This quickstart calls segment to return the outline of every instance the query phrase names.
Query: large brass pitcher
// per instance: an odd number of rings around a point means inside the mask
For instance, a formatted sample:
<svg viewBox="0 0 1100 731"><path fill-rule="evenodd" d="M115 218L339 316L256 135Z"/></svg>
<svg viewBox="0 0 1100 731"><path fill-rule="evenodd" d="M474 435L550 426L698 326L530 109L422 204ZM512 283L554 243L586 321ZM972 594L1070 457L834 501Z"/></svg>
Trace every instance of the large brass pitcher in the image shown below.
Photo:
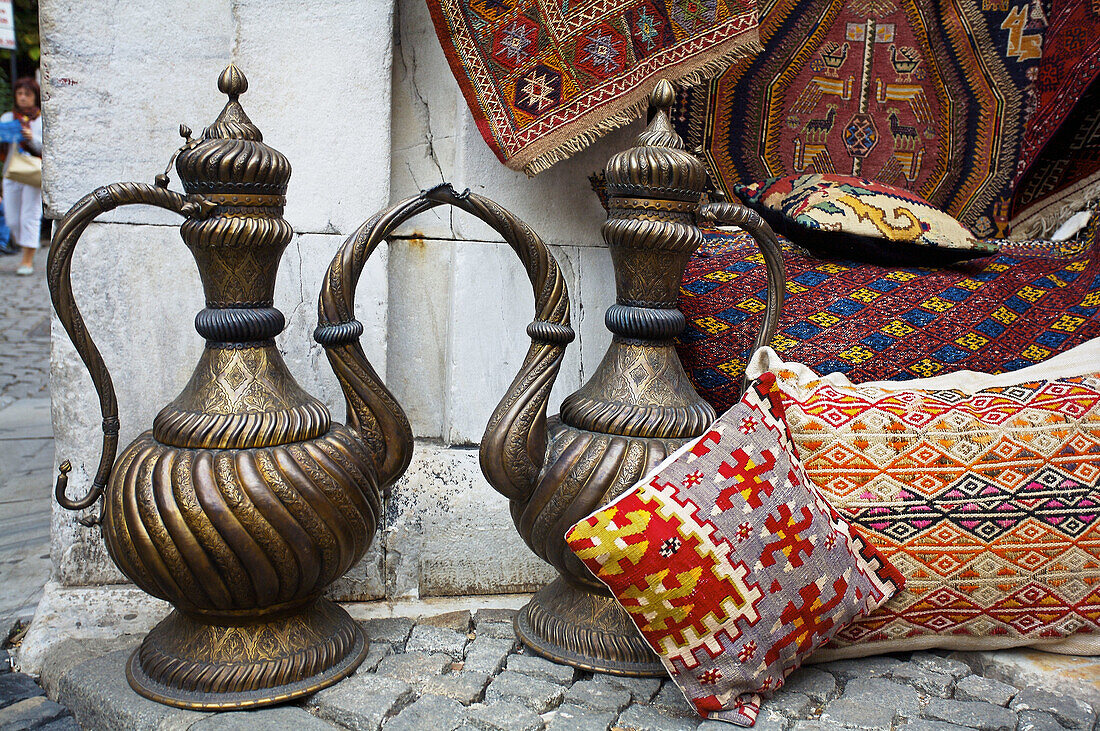
<svg viewBox="0 0 1100 731"><path fill-rule="evenodd" d="M361 558L373 539L380 513L380 491L399 477L409 464L412 440L406 417L370 367L359 346L357 322L319 330L347 399L349 427L331 421L327 407L301 389L289 372L273 340L284 328L284 316L273 304L276 271L293 231L282 215L291 168L285 156L266 145L237 100L248 89L244 75L232 65L222 73L217 86L230 98L217 120L197 139L188 138L174 160L185 194L168 191L168 175L157 176L156 186L125 182L101 187L75 204L60 223L48 260L48 280L56 312L91 374L103 415L103 452L92 486L80 500L66 497L69 463L63 464L56 488L57 502L73 511L91 508L102 497L102 533L112 560L142 590L171 602L176 609L150 632L128 663L128 682L142 695L167 704L194 709L242 708L282 702L316 691L352 673L367 653L367 637L343 609L319 595ZM119 423L113 383L74 301L69 273L74 249L85 228L100 213L134 203L158 206L186 217L180 231L199 268L207 306L194 320L207 345L185 389L115 461Z"/></svg>
<svg viewBox="0 0 1100 731"><path fill-rule="evenodd" d="M686 324L677 304L680 282L687 262L704 240L698 222L738 224L756 239L767 265L768 289L762 308L762 324L753 348L769 343L775 331L784 292L783 261L775 235L756 213L736 203L701 203L707 177L705 166L685 150L669 119L675 93L668 81L659 82L650 101L651 122L631 148L613 156L604 170L610 210L601 232L614 260L617 300L606 312L605 323L614 336L608 351L588 382L563 401L559 416L528 425L516 421L513 403L539 399L545 408L546 379L554 374L534 372L526 382L516 381L491 418L481 448L482 468L491 485L511 500L511 511L517 530L534 552L558 569L560 577L538 593L516 617L516 633L531 649L552 659L584 669L624 675L664 675L664 669L620 606L568 547L563 537L572 524L626 491L684 443L705 433L716 413L694 390L676 354L673 341ZM517 426L540 436L522 452L509 442Z"/></svg>

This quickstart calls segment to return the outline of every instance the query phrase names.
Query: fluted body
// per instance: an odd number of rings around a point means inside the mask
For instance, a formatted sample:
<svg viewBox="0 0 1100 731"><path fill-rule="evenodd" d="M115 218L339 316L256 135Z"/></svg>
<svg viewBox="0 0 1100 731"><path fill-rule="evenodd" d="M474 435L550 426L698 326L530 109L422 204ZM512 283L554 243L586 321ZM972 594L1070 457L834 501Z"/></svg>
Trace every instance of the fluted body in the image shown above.
<svg viewBox="0 0 1100 731"><path fill-rule="evenodd" d="M283 155L266 144L237 101L248 85L240 71L230 65L218 81L229 102L199 139L189 139L175 158L186 196L166 190L168 179L159 175L157 188L135 184L107 186L86 197L62 220L50 260L50 284L58 314L91 371L104 410L104 456L89 500L72 501L64 496L66 478L59 479L58 498L66 507L84 508L103 490L102 529L109 554L123 572L143 590L171 602L177 610L152 631L131 659L127 676L137 692L164 703L193 708L239 708L285 701L330 685L354 670L367 652L366 637L342 609L319 598L324 589L360 559L372 541L381 511L380 489L394 480L408 463L408 430L378 434L379 423L406 423L396 402L375 397L388 394L354 344L352 366L360 377L341 380L349 401L363 407L351 413L353 427L333 423L327 408L297 385L274 344L286 321L272 302L279 259L294 233L282 215L291 167ZM207 345L186 387L156 417L153 424L113 462L117 425L113 386L74 304L68 275L73 247L84 228L99 212L131 202L154 203L187 216L180 233L198 266L207 303L194 322Z"/></svg>

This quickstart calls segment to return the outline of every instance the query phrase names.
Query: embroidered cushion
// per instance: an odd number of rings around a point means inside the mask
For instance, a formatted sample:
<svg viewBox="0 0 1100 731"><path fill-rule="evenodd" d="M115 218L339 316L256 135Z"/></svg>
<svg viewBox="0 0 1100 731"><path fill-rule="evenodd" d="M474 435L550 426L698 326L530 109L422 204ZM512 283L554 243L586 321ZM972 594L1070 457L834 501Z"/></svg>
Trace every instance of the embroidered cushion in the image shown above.
<svg viewBox="0 0 1100 731"><path fill-rule="evenodd" d="M759 693L776 690L805 657L855 618L867 614L895 592L901 578L870 544L852 532L806 479L786 429L774 376L766 375L702 437L670 456L645 481L572 527L566 537L571 549L616 596L700 715L751 726L760 705Z"/></svg>
<svg viewBox="0 0 1100 731"><path fill-rule="evenodd" d="M787 421L809 477L839 513L881 550L906 577L905 587L876 611L838 632L821 659L930 648L987 649L1027 645L1076 654L1100 654L1100 373L1100 340L1094 340L1038 366L1000 376L963 372L903 384L887 382L853 385L838 373L821 379L803 366L782 362L772 350L761 349L750 365L749 374L774 373L783 396Z"/></svg>
<svg viewBox="0 0 1100 731"><path fill-rule="evenodd" d="M734 186L735 191L747 205L760 212L773 227L797 243L815 252L888 264L922 264L941 263L987 255L997 250L995 245L977 240L965 226L909 191L864 179L836 175L812 174L770 178L762 183Z"/></svg>
<svg viewBox="0 0 1100 731"><path fill-rule="evenodd" d="M818 373L843 372L851 382L928 377L960 368L995 373L1025 368L1100 335L1100 259L1095 241L1099 217L1084 242L1065 242L1066 247L1007 245L1000 255L957 263L949 268L885 267L845 260L821 261L785 245L787 295L772 346L787 361L802 362ZM688 323L678 342L678 353L696 389L721 413L739 399L740 381L766 300L766 273L757 245L744 233L707 232L703 245L689 263L683 279L678 304Z"/></svg>

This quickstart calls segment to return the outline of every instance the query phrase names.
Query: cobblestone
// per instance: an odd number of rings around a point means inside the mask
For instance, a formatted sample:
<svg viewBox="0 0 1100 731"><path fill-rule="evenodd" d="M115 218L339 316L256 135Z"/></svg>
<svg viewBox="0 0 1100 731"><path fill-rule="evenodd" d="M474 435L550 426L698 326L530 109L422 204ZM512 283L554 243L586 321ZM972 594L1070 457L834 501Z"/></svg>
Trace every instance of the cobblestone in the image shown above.
<svg viewBox="0 0 1100 731"><path fill-rule="evenodd" d="M565 701L582 705L589 708L608 711L613 711L617 714L630 704L632 697L630 692L624 688L597 680L587 680L575 683L565 694Z"/></svg>
<svg viewBox="0 0 1100 731"><path fill-rule="evenodd" d="M524 704L516 702L500 702L471 706L469 710L469 719L476 728L486 731L537 731L543 728L544 723L542 718Z"/></svg>
<svg viewBox="0 0 1100 731"><path fill-rule="evenodd" d="M434 731L454 731L464 725L467 719L466 709L458 702L449 698L433 695L425 695L399 712L396 716L385 723L385 731L421 731L426 728Z"/></svg>
<svg viewBox="0 0 1100 731"><path fill-rule="evenodd" d="M505 670L492 681L486 689L485 696L487 702L500 701L513 701L522 703L537 713L544 713L560 704L565 694L565 689L559 684L526 675L510 670Z"/></svg>
<svg viewBox="0 0 1100 731"><path fill-rule="evenodd" d="M1093 719L1094 711L1089 704L1071 697L1032 687L1027 687L1016 694L1009 707L1016 712L1032 710L1043 711L1051 714L1065 727L1071 729L1090 729Z"/></svg>
<svg viewBox="0 0 1100 731"><path fill-rule="evenodd" d="M369 619L361 623L373 646L377 643L382 642L390 644L399 652L404 652L406 643L415 623L411 618L395 617Z"/></svg>
<svg viewBox="0 0 1100 731"><path fill-rule="evenodd" d="M366 731L401 731L424 728L452 731L729 731L729 723L701 720L673 682L656 678L629 678L577 671L523 650L514 639L476 635L487 626L506 626L509 617L479 611L418 620L370 620L364 623L373 644L370 658L354 675L294 706L236 714L198 714L162 706L136 696L125 683L123 668L128 650L69 665L57 683L58 701L73 708L77 721L99 729L110 719L122 719L110 728L135 729L164 724L197 729L258 726L302 730L315 726ZM1021 689L970 673L969 666L933 653L891 655L808 666L793 674L785 686L763 702L754 731L1057 731L1092 729L1093 708L1077 699L1032 688ZM0 653L0 688L9 688L8 696L0 692L0 728L7 728L3 714L29 712L34 707L60 712L27 677L10 673ZM441 631L457 635L464 625L476 637L467 643L463 663L446 653L418 651L408 640ZM71 715L42 721L68 731L75 728ZM955 698L937 697L952 691Z"/></svg>
<svg viewBox="0 0 1100 731"><path fill-rule="evenodd" d="M554 710L542 716L547 725L547 731L607 731L618 716L618 711L605 711L595 710L585 707L566 703Z"/></svg>
<svg viewBox="0 0 1100 731"><path fill-rule="evenodd" d="M0 265L0 289L4 294L4 304L0 311L0 409L17 400L47 396L50 344L50 307L48 290L45 279L45 251L39 254L35 276L17 277L13 272L16 257L5 257Z"/></svg>
<svg viewBox="0 0 1100 731"><path fill-rule="evenodd" d="M1013 731L1016 726L1017 718L1015 713L1003 707L978 701L963 701L933 698L924 709L923 717L930 720L952 723L981 731Z"/></svg>
<svg viewBox="0 0 1100 731"><path fill-rule="evenodd" d="M19 701L0 709L0 729L26 729L35 728L70 715L66 708L42 696L36 696Z"/></svg>
<svg viewBox="0 0 1100 731"><path fill-rule="evenodd" d="M954 697L958 700L969 701L980 701L1003 707L1007 707L1009 703L1018 692L1016 688L1000 681L975 675L971 675L959 681L956 685Z"/></svg>
<svg viewBox="0 0 1100 731"><path fill-rule="evenodd" d="M421 623L414 627L405 645L408 652L421 652L446 654L455 660L462 660L465 647L468 641L465 630L461 632L445 626L441 627Z"/></svg>
<svg viewBox="0 0 1100 731"><path fill-rule="evenodd" d="M507 669L567 686L572 685L574 678L574 671L572 667L555 663L542 657L527 655L513 654L507 658Z"/></svg>

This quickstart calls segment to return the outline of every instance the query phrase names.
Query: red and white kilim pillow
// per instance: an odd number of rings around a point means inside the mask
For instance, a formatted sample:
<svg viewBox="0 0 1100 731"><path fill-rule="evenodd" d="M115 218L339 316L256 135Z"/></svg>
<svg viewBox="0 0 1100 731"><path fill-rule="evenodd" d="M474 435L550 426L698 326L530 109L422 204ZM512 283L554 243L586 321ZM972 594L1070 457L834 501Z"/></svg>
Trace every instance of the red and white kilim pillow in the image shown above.
<svg viewBox="0 0 1100 731"><path fill-rule="evenodd" d="M770 349L761 349L750 364L750 372L777 376L790 429L809 477L841 515L881 550L906 578L905 588L876 611L843 630L814 659L830 659L934 647L965 650L992 649L1025 645L1074 654L1100 655L1100 373L1100 340L1093 340L1036 366L999 376L965 372L912 381L851 384L840 373L821 378L802 365L785 363Z"/></svg>
<svg viewBox="0 0 1100 731"><path fill-rule="evenodd" d="M869 613L893 595L903 580L875 548L851 531L805 477L786 427L774 376L765 375L699 439L676 452L639 485L572 527L566 538L572 550L615 595L701 716L752 726L759 709L760 694L778 689L806 656L856 618Z"/></svg>

